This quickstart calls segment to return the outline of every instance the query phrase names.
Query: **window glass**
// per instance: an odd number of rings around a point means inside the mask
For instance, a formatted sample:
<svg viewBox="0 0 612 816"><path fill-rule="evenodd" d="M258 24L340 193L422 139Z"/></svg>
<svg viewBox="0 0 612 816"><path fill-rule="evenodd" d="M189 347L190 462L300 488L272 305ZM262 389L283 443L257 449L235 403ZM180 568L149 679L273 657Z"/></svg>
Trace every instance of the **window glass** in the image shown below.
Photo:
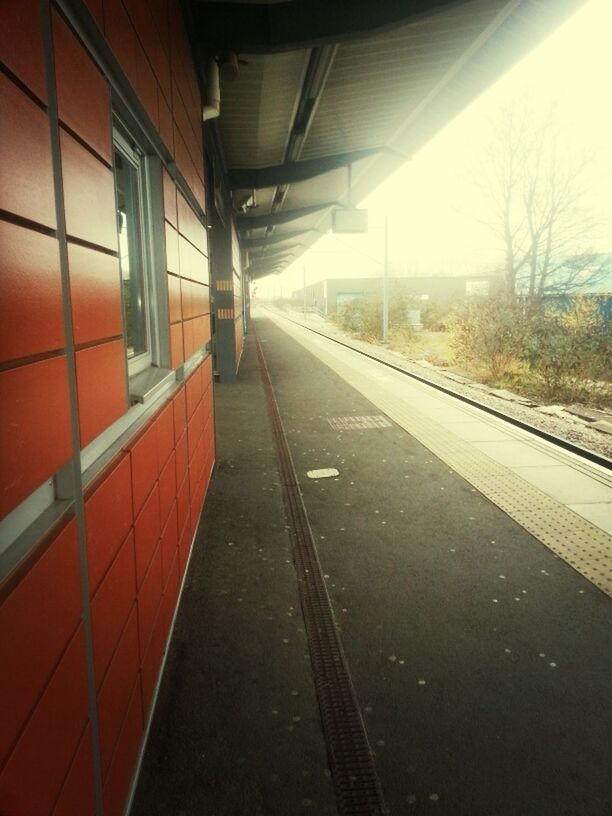
<svg viewBox="0 0 612 816"><path fill-rule="evenodd" d="M144 265L143 258L142 222L140 164L136 156L130 157L115 145L114 156L117 202L117 221L123 297L124 319L128 360L149 352L147 310Z"/></svg>

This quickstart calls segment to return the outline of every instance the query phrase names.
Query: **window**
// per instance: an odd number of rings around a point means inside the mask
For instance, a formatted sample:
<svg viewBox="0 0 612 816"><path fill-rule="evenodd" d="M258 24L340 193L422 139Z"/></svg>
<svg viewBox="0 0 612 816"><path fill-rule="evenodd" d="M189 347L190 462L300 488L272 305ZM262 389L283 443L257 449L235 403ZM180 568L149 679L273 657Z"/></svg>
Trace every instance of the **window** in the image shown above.
<svg viewBox="0 0 612 816"><path fill-rule="evenodd" d="M132 377L152 364L152 348L151 279L146 249L147 227L145 220L146 183L145 156L120 130L114 132L114 160L119 248L122 289L123 312L129 373Z"/></svg>

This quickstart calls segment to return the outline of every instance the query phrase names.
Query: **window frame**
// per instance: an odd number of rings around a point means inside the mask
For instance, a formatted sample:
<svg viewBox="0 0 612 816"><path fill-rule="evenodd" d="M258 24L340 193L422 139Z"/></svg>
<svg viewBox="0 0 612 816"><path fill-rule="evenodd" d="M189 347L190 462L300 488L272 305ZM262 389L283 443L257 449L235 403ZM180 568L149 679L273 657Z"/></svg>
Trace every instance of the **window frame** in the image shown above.
<svg viewBox="0 0 612 816"><path fill-rule="evenodd" d="M153 258L150 237L152 229L150 211L147 205L150 194L150 168L145 151L138 144L138 140L134 138L121 120L115 115L113 119L113 153L116 149L136 173L138 214L139 272L141 276L144 304L143 313L145 322L144 333L146 341L146 350L130 358L127 353L127 328L123 279L120 260L122 316L126 349L126 361L129 380L159 363L159 344L156 340L156 334L159 323L155 306L157 295L154 278L152 272ZM117 201L116 166L113 156L113 169L115 180L115 195Z"/></svg>

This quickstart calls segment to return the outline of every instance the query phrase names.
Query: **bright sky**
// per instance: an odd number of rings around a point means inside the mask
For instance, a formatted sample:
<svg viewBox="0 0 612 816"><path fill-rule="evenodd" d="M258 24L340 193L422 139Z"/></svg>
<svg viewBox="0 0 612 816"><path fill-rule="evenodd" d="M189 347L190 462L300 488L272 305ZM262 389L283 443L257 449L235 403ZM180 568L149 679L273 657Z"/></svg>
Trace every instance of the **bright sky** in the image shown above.
<svg viewBox="0 0 612 816"><path fill-rule="evenodd" d="M531 101L546 104L556 101L566 128L566 138L579 150L591 150L595 157L589 191L589 203L602 227L593 238L593 249L612 252L612 113L609 102L612 73L612 50L609 37L612 30L612 0L589 0L578 12L474 102L360 205L369 209L370 234L361 236L326 236L282 274L257 281L258 294L263 297L288 296L302 285L304 264L308 283L331 277L356 277L382 274L383 232L376 228L388 213L391 274L463 274L493 270L500 261L502 248L492 232L478 221L484 206L482 194L472 180L490 131L490 120L500 108L528 92Z"/></svg>

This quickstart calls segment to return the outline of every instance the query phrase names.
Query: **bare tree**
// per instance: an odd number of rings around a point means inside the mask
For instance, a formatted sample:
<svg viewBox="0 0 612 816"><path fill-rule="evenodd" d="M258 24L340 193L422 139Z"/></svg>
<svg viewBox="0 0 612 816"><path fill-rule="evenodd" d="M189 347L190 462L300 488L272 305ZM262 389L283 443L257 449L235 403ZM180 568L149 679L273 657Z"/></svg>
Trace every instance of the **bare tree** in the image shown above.
<svg viewBox="0 0 612 816"><path fill-rule="evenodd" d="M555 107L551 106L547 111L535 110L523 101L502 110L492 125L492 136L487 156L481 166L481 184L489 200L489 211L485 221L502 240L505 252L504 267L505 290L509 295L522 294L537 302L549 294L568 294L603 280L609 270L601 255L589 249L597 225L584 203L588 189L588 173L592 165L592 157L587 155L576 156L563 144L563 131Z"/></svg>

